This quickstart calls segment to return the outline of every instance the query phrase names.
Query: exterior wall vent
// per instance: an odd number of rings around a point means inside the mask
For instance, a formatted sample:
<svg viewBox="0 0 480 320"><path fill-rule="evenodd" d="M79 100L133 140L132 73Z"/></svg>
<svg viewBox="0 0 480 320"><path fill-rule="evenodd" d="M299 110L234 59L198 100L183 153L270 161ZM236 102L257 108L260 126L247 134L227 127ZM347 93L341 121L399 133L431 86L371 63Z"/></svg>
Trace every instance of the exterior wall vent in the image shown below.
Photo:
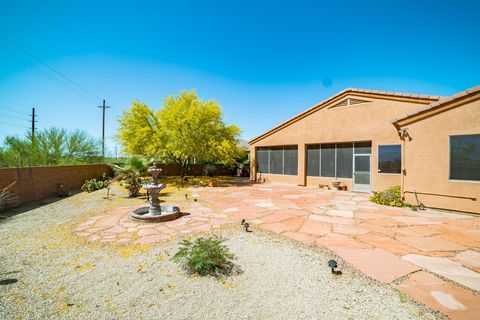
<svg viewBox="0 0 480 320"><path fill-rule="evenodd" d="M370 102L370 101L358 99L350 98L348 98L330 107L329 108L329 109L333 108L350 106L359 104L366 103Z"/></svg>

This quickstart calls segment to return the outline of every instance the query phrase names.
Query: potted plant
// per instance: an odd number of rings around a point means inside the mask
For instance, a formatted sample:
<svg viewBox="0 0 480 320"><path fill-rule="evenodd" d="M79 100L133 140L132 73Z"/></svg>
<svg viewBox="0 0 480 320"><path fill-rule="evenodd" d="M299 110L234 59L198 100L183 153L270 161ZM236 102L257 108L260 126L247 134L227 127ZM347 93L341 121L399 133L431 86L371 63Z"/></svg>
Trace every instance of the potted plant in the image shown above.
<svg viewBox="0 0 480 320"><path fill-rule="evenodd" d="M217 187L218 185L218 181L214 179L213 178L216 172L216 166L212 164L206 164L204 167L203 171L204 175L209 177L208 184L209 187Z"/></svg>
<svg viewBox="0 0 480 320"><path fill-rule="evenodd" d="M336 190L340 190L339 189L341 182L341 181L336 179L332 181L332 185Z"/></svg>

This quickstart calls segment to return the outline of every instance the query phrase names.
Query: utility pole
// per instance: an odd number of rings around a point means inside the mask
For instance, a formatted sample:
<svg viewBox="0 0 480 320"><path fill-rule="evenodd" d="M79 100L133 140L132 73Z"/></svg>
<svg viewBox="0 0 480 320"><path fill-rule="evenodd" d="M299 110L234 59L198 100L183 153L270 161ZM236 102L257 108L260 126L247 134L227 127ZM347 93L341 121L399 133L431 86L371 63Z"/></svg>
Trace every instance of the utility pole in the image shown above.
<svg viewBox="0 0 480 320"><path fill-rule="evenodd" d="M103 105L98 107L103 109L103 113L102 130L102 159L104 159L105 155L105 110L108 108L110 108L110 106L106 106L106 102L104 98L103 100Z"/></svg>
<svg viewBox="0 0 480 320"><path fill-rule="evenodd" d="M35 114L35 107L32 108L31 121L32 125L31 126L32 146L33 149L35 145L35 122L38 122L35 119L36 115Z"/></svg>

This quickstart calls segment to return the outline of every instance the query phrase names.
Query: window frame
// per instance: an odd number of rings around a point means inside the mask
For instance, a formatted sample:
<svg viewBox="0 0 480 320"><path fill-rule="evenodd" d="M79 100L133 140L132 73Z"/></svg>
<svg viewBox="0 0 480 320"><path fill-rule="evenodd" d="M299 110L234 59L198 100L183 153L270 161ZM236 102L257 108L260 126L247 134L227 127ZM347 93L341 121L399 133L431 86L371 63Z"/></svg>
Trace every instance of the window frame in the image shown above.
<svg viewBox="0 0 480 320"><path fill-rule="evenodd" d="M298 176L298 149L299 151L298 145L292 144L290 145L271 146L261 147L256 147L255 152L255 156L258 157L258 149L262 149L267 151L268 157L267 155L268 172L260 172L258 168L259 164L258 163L258 159L256 159L256 172L259 174L281 175L292 176ZM296 174L286 174L285 171L285 149L290 147L291 149L289 150L295 150L297 154L296 161L297 163ZM280 173L271 173L271 150L274 149L278 149L282 150L282 172Z"/></svg>
<svg viewBox="0 0 480 320"><path fill-rule="evenodd" d="M308 170L306 177L316 178L337 179L351 179L353 182L355 169L354 167L355 165L355 155L368 155L372 158L372 153L373 145L372 141L367 141L363 140L361 141L350 141L336 142L314 143L310 143L306 144L305 150L306 154L306 168L308 168L308 146L319 146L319 176L312 176L308 175ZM342 177L338 177L337 170L337 145L342 144L349 144L352 143L352 177L348 178ZM334 170L335 173L333 177L322 176L321 164L322 160L321 159L321 155L322 145L335 145L335 156L334 165L335 163ZM368 143L370 144L370 153L356 153L355 144ZM371 165L372 167L372 160Z"/></svg>
<svg viewBox="0 0 480 320"><path fill-rule="evenodd" d="M402 144L379 144L377 147L377 174L388 175L402 175L403 167L403 151ZM385 146L400 146L400 172L396 173L390 172L380 172L380 147L384 147Z"/></svg>
<svg viewBox="0 0 480 320"><path fill-rule="evenodd" d="M471 183L479 183L480 185L480 180L472 180L456 179L452 179L451 176L451 137L466 136L480 136L480 133L467 133L465 134L454 134L448 135L448 142L447 140L448 146L448 177L447 175L448 180L446 181L450 182Z"/></svg>

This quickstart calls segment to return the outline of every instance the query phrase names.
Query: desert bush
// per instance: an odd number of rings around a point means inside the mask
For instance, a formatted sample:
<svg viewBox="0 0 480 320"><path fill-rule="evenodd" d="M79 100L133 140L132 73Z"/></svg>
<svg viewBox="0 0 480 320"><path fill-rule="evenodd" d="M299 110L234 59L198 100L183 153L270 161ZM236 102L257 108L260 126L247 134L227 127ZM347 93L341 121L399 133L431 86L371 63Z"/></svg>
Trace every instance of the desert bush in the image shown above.
<svg viewBox="0 0 480 320"><path fill-rule="evenodd" d="M208 238L199 238L194 241L186 240L183 241L179 250L172 259L190 273L198 274L203 276L210 275L219 275L231 269L233 264L232 260L236 258L224 244L225 239L217 237L210 237Z"/></svg>
<svg viewBox="0 0 480 320"><path fill-rule="evenodd" d="M111 182L110 178L105 175L107 174L103 174L102 176L96 179L94 178L95 179L86 180L84 184L82 185L81 190L88 193L101 189L108 187Z"/></svg>
<svg viewBox="0 0 480 320"><path fill-rule="evenodd" d="M409 206L402 200L401 193L401 187L398 185L395 186L393 186L386 190L381 192L376 192L370 199L372 202L384 205L399 207Z"/></svg>
<svg viewBox="0 0 480 320"><path fill-rule="evenodd" d="M16 181L13 182L0 190L0 210L2 210L6 206L8 202L15 199L15 196L8 190L10 189L15 185Z"/></svg>
<svg viewBox="0 0 480 320"><path fill-rule="evenodd" d="M121 183L129 192L129 197L137 197L141 188L141 185L143 181L141 177L141 173L132 165L128 165L124 167L117 165L111 165L116 175L121 179Z"/></svg>
<svg viewBox="0 0 480 320"><path fill-rule="evenodd" d="M215 175L216 171L216 166L212 164L205 164L204 168L203 169L203 174L206 176L213 177Z"/></svg>

